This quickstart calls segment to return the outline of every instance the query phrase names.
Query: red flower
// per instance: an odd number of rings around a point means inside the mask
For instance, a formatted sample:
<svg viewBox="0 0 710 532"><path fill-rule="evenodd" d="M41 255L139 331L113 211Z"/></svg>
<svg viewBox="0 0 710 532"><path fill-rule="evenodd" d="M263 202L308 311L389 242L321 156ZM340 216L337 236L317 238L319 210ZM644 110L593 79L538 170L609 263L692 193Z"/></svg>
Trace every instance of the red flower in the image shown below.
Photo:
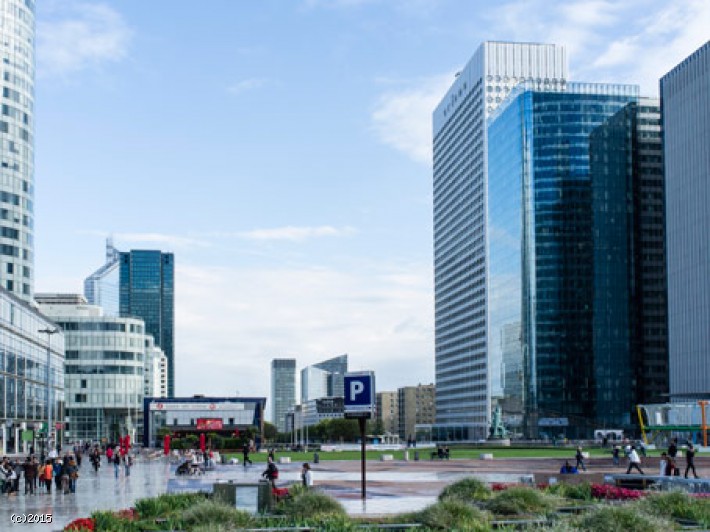
<svg viewBox="0 0 710 532"><path fill-rule="evenodd" d="M95 524L93 519L89 518L78 518L68 524L64 529L64 531L87 531L94 532L95 528Z"/></svg>
<svg viewBox="0 0 710 532"><path fill-rule="evenodd" d="M592 484L591 488L592 496L593 498L610 500L635 500L639 499L645 495L643 491L617 487L610 485L604 485Z"/></svg>

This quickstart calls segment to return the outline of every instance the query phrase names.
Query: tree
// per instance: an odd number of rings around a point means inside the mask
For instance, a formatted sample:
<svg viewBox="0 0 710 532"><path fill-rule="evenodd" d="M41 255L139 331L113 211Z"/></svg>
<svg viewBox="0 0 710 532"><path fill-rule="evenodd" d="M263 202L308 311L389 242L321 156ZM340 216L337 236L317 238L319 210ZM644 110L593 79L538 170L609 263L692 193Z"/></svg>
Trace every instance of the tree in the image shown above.
<svg viewBox="0 0 710 532"><path fill-rule="evenodd" d="M278 434L278 428L273 424L268 422L264 422L264 432L263 432L265 440L275 440Z"/></svg>
<svg viewBox="0 0 710 532"><path fill-rule="evenodd" d="M379 436L385 434L385 428L382 419L372 419L367 421L366 431L368 435Z"/></svg>

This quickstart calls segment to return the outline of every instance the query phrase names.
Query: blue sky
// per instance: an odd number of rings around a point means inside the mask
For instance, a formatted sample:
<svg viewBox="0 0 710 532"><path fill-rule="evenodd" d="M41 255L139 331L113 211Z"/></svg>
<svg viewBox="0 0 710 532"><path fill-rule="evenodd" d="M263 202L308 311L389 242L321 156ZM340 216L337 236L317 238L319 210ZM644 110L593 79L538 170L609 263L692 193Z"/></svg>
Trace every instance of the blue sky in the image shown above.
<svg viewBox="0 0 710 532"><path fill-rule="evenodd" d="M710 4L703 0L661 1L513 1L496 3L459 0L210 0L198 3L181 0L122 0L106 1L46 0L37 4L36 163L36 291L81 292L82 279L102 263L105 235L113 234L118 248L157 248L175 252L177 267L177 393L268 395L270 358L296 356L300 367L347 351L353 369L376 369L379 390L433 381L433 294L431 200L431 112L455 74L484 39L542 41L566 45L573 79L640 83L645 94L656 95L658 78L708 39Z"/></svg>

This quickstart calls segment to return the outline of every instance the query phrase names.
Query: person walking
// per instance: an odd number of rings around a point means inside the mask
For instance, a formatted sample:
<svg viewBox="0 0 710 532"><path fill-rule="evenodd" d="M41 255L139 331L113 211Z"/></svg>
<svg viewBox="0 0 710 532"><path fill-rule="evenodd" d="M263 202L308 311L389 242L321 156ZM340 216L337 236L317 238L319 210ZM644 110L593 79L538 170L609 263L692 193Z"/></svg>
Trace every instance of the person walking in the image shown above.
<svg viewBox="0 0 710 532"><path fill-rule="evenodd" d="M612 452L613 462L614 466L619 466L620 462L620 449L618 445L614 445Z"/></svg>
<svg viewBox="0 0 710 532"><path fill-rule="evenodd" d="M631 446L631 450L630 450L628 458L629 458L629 463L626 474L630 474L632 469L637 469L642 476L644 473L640 466L641 460L636 450L635 446Z"/></svg>
<svg viewBox="0 0 710 532"><path fill-rule="evenodd" d="M120 470L121 459L120 454L116 452L117 453L112 453L112 461L114 466L115 478L117 479L119 478Z"/></svg>
<svg viewBox="0 0 710 532"><path fill-rule="evenodd" d="M242 450L243 456L243 466L246 467L248 461L249 465L253 465L252 461L249 458L250 447L248 443L245 443ZM273 458L270 458L272 462L273 462Z"/></svg>
<svg viewBox="0 0 710 532"><path fill-rule="evenodd" d="M79 476L79 469L76 461L74 458L70 458L67 473L68 471L68 479L69 493L76 493L76 483Z"/></svg>
<svg viewBox="0 0 710 532"><path fill-rule="evenodd" d="M578 445L575 457L576 459L576 466L579 471L580 467L582 470L586 472L586 468L584 462L584 456L582 452L582 447Z"/></svg>
<svg viewBox="0 0 710 532"><path fill-rule="evenodd" d="M47 494L51 494L52 483L52 479L54 474L54 469L51 460L46 460L46 462L42 469L42 480L45 486L46 486L46 490Z"/></svg>
<svg viewBox="0 0 710 532"><path fill-rule="evenodd" d="M34 481L35 483L37 469L30 456L28 456L25 463L23 465L23 473L25 481L25 487L24 492L26 496L28 494L33 495L34 493Z"/></svg>
<svg viewBox="0 0 710 532"><path fill-rule="evenodd" d="M125 476L128 477L130 476L130 471L133 464L133 461L131 456L127 454L124 458Z"/></svg>
<svg viewBox="0 0 710 532"><path fill-rule="evenodd" d="M676 438L671 441L671 442L668 449L668 453L667 451L669 457L675 460L677 455L678 450L677 447L677 438Z"/></svg>
<svg viewBox="0 0 710 532"><path fill-rule="evenodd" d="M61 486L61 479L62 475L63 463L60 459L56 458L58 459L53 460L53 475L55 482L57 493L59 493Z"/></svg>
<svg viewBox="0 0 710 532"><path fill-rule="evenodd" d="M687 480L689 471L692 469L694 477L697 479L699 477L696 471L694 463L694 459L696 451L692 443L688 442L688 447L686 453L686 467L684 476Z"/></svg>
<svg viewBox="0 0 710 532"><path fill-rule="evenodd" d="M313 488L313 477L311 469L309 463L303 463L302 467L301 476L303 486L307 489Z"/></svg>
<svg viewBox="0 0 710 532"><path fill-rule="evenodd" d="M668 466L668 456L666 452L662 452L659 462L659 476L666 476L666 474Z"/></svg>

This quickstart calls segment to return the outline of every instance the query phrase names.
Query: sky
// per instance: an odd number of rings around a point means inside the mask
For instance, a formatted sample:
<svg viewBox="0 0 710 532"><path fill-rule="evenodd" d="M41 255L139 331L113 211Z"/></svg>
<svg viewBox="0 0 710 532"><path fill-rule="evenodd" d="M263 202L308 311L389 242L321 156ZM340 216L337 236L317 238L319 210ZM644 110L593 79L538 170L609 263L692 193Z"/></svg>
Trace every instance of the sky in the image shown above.
<svg viewBox="0 0 710 532"><path fill-rule="evenodd" d="M710 3L705 0L585 1L517 0L491 3L471 0L110 0L44 0L37 3L35 268L37 292L82 292L83 279L103 263L105 238L112 234L118 249L159 249L176 253L176 394L269 396L271 358L297 358L297 368L348 352L351 370L375 370L378 390L434 382L434 348L431 113L457 73L484 39L548 42L567 46L572 81L640 83L643 95L657 96L658 78L708 40Z"/></svg>

